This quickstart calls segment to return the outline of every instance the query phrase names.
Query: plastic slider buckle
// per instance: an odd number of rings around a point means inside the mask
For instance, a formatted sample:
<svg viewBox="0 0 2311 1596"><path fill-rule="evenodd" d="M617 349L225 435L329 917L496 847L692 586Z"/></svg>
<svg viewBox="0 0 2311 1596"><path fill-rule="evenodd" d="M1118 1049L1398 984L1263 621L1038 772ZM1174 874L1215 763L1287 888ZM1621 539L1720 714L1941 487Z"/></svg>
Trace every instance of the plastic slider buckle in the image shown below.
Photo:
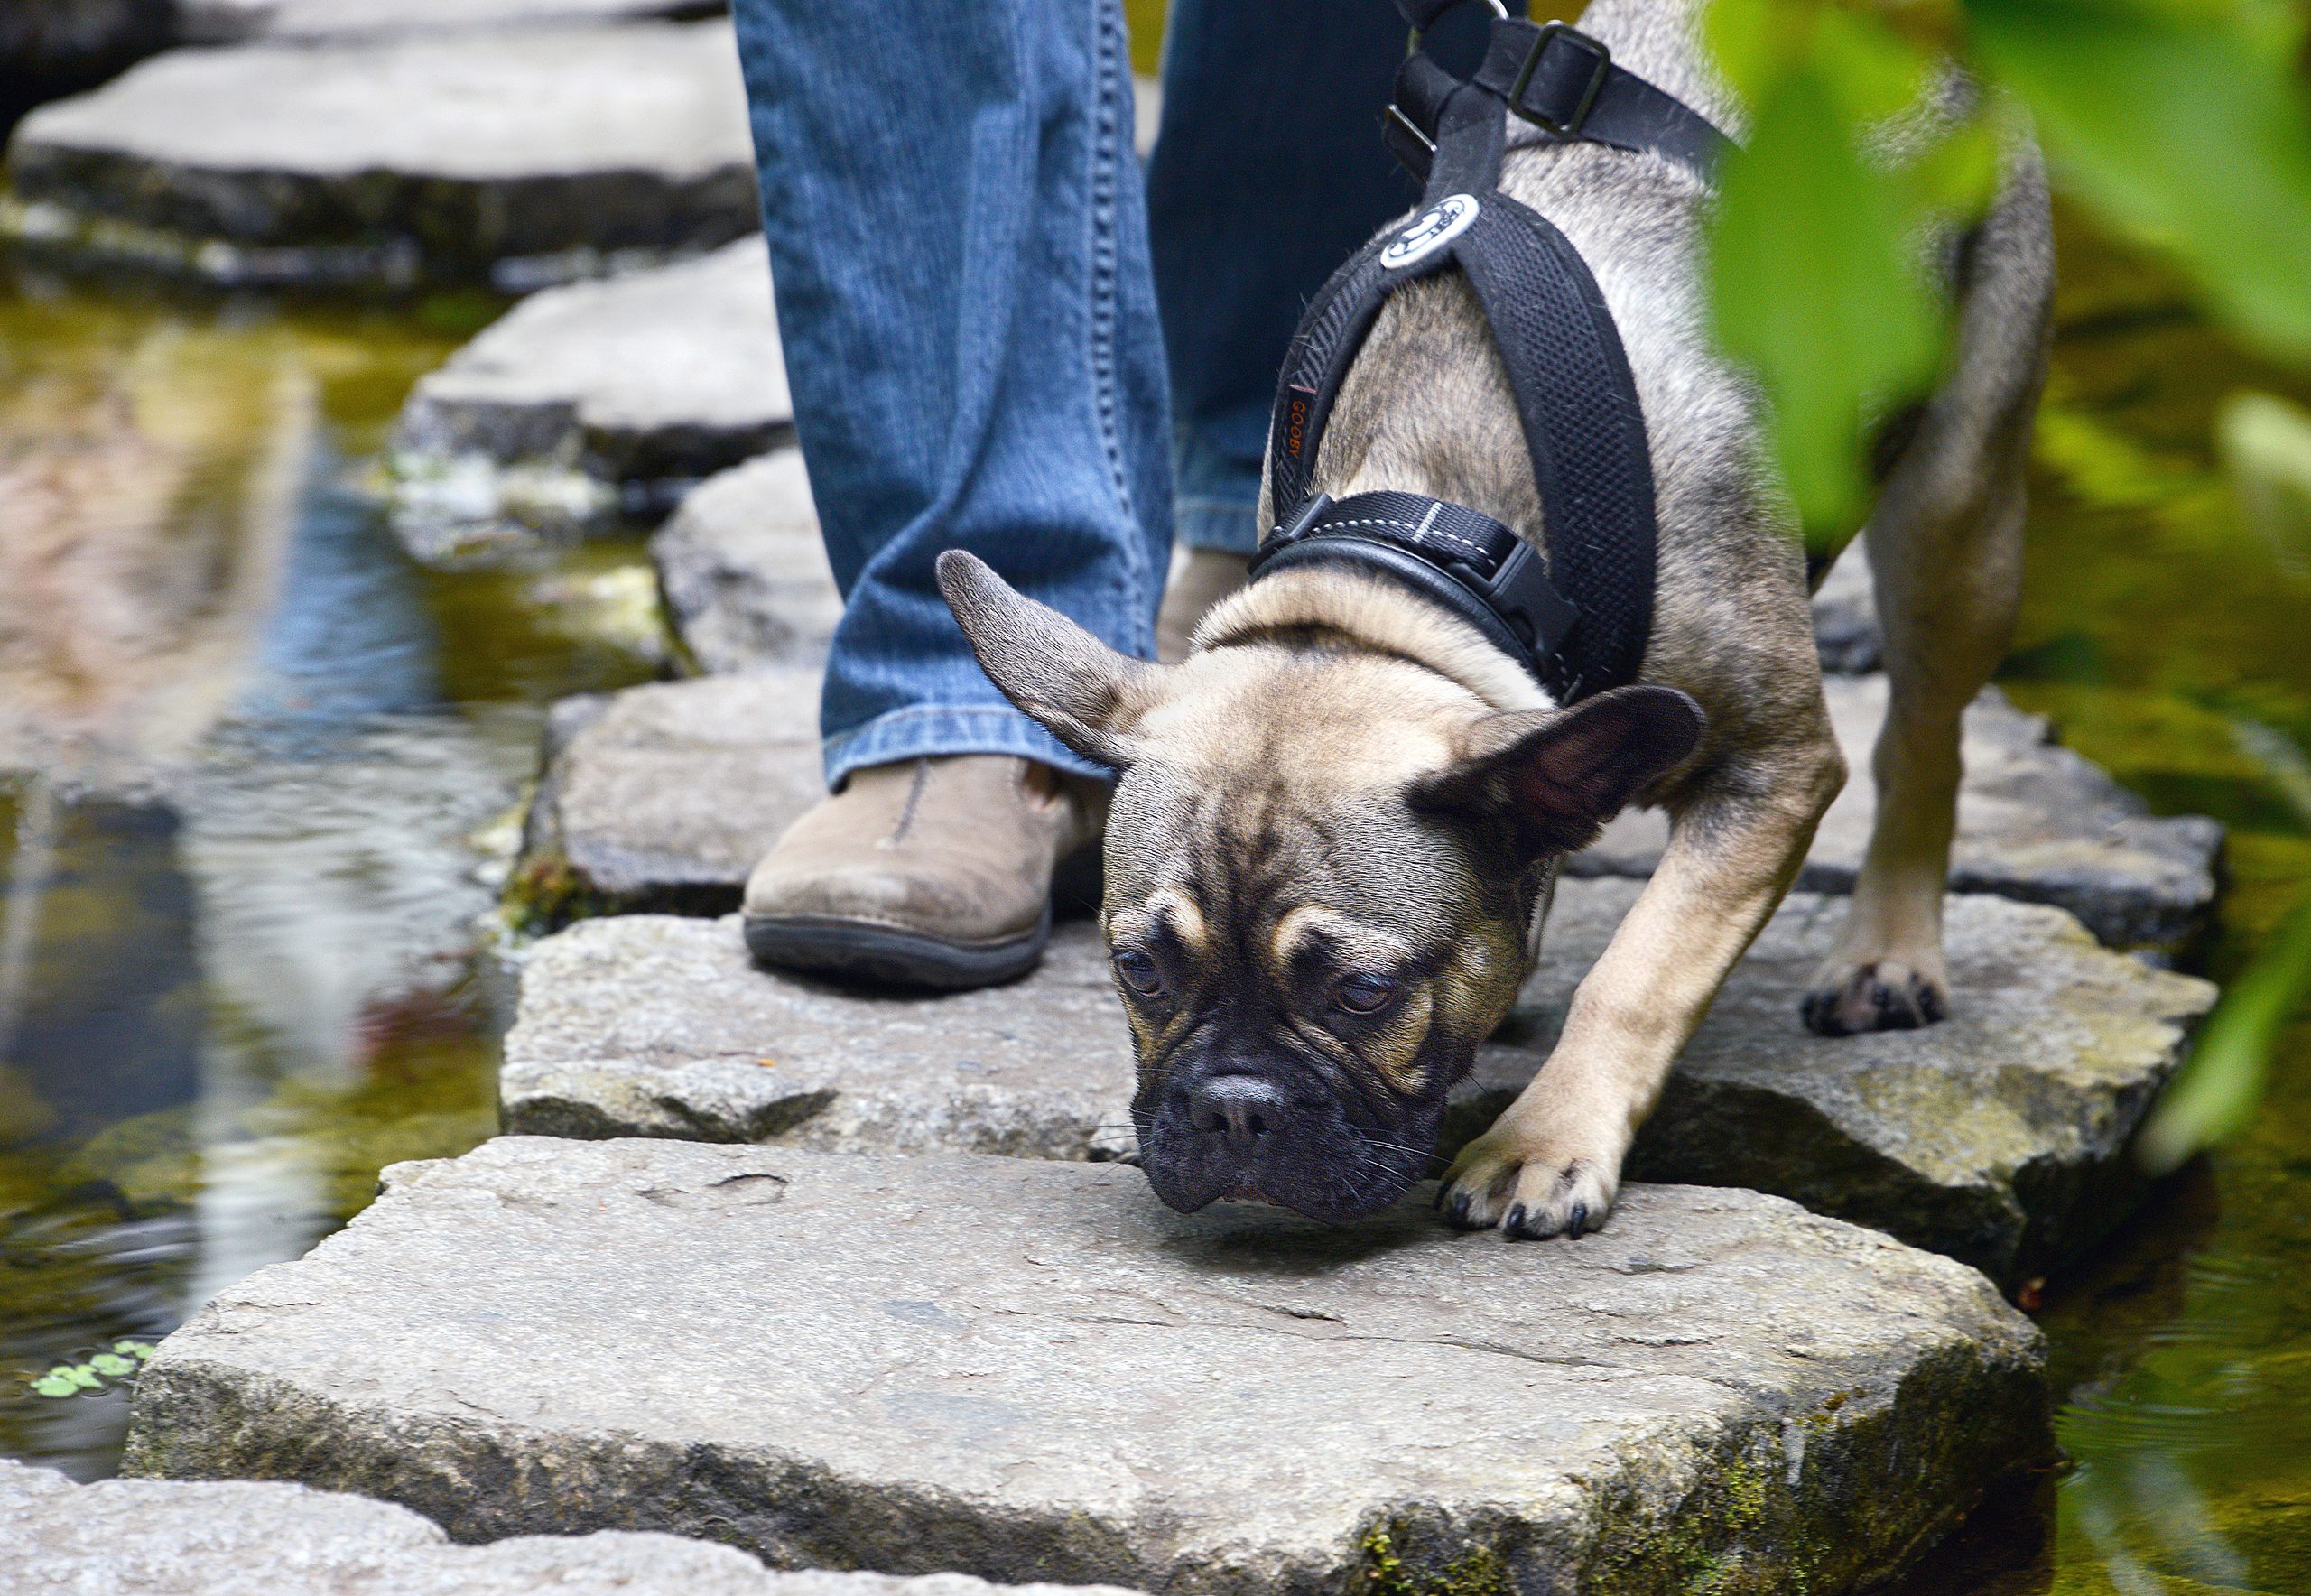
<svg viewBox="0 0 2311 1596"><path fill-rule="evenodd" d="M1578 608L1563 596L1548 579L1536 554L1519 540L1485 587L1491 608L1508 623L1536 657L1547 658L1558 654L1579 617Z"/></svg>
<svg viewBox="0 0 2311 1596"><path fill-rule="evenodd" d="M1563 22L1552 22L1543 25L1513 84L1508 97L1509 107L1517 115L1557 137L1564 139L1577 138L1610 74L1611 67L1610 49L1604 43ZM1592 67L1571 112L1559 118L1527 105L1524 96L1547 50L1559 38L1592 58Z"/></svg>

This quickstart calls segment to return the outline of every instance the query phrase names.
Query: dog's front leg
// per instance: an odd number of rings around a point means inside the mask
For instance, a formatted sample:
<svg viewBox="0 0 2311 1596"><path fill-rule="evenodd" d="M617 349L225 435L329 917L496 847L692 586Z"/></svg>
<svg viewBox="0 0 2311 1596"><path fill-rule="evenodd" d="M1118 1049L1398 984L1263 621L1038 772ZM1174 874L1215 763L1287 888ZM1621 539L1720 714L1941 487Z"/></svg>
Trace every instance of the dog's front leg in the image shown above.
<svg viewBox="0 0 2311 1596"><path fill-rule="evenodd" d="M1622 1159L1681 1049L1701 1021L1725 976L1779 904L1805 856L1821 814L1843 782L1843 763L1825 729L1818 741L1774 761L1772 766L1718 773L1673 816L1671 837L1657 870L1573 997L1560 1039L1540 1072L1488 1131L1462 1150L1438 1197L1452 1221L1470 1229L1499 1225L1512 1237L1577 1236L1601 1224L1616 1198Z"/></svg>

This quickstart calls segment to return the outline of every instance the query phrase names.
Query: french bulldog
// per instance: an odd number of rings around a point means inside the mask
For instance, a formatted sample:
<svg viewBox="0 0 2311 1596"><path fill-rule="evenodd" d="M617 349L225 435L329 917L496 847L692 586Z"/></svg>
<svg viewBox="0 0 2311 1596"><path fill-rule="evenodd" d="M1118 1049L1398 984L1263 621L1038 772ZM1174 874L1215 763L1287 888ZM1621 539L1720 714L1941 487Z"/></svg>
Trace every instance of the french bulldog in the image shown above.
<svg viewBox="0 0 2311 1596"><path fill-rule="evenodd" d="M1808 603L1809 566L1768 458L1756 390L1712 344L1705 307L1703 181L1661 156L1543 141L1514 120L1501 187L1563 228L1587 260L1620 329L1646 420L1659 512L1655 614L1638 682L1563 706L1473 627L1411 589L1338 564L1276 571L1216 606L1177 665L1126 658L958 551L941 558L941 586L988 677L1069 747L1118 772L1105 837L1104 930L1138 1059L1133 1112L1146 1175L1174 1209L1251 1198L1340 1221L1392 1204L1430 1169L1445 1100L1531 971L1559 862L1628 803L1666 808L1671 838L1655 874L1575 993L1557 1045L1518 1099L1450 1165L1437 1200L1452 1222L1522 1238L1577 1237L1606 1221L1629 1143L1722 980L1784 896L1846 771L1827 720ZM1939 388L1879 429L1877 500L1865 525L1890 681L1890 710L1874 755L1879 803L1840 939L1799 1005L1805 1024L1827 1035L1934 1024L1952 1005L1939 927L1960 772L1960 716L2003 654L2019 603L2025 460L2048 345L2054 262L2046 184L2036 149L2013 140L1989 212L1944 248L1955 348ZM1391 296L1341 386L1312 483L1334 496L1402 488L1477 507L1540 548L1543 516L1507 375L1466 282L1443 273ZM1581 23L1624 64L1731 131L1742 117L1698 39L1699 0L1596 0Z"/></svg>

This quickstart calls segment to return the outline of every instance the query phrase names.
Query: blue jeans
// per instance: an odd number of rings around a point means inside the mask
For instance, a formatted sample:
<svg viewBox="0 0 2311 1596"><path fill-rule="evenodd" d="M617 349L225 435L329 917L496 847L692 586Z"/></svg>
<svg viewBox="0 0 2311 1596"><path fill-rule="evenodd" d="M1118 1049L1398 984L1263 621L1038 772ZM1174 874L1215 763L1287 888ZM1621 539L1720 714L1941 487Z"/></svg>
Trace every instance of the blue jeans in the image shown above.
<svg viewBox="0 0 2311 1596"><path fill-rule="evenodd" d="M1174 529L1176 454L1180 530L1193 545L1248 551L1274 378L1301 306L1331 269L1415 193L1380 149L1377 121L1405 36L1388 0L1174 0L1166 51L1161 141L1145 178L1131 147L1132 84L1118 0L901 0L879 5L738 0L735 8L797 431L846 612L834 637L821 711L827 776L914 756L997 752L1100 775L1009 706L978 668L936 589L933 561L950 546L973 550L1025 592L1072 617L1119 651L1147 657Z"/></svg>

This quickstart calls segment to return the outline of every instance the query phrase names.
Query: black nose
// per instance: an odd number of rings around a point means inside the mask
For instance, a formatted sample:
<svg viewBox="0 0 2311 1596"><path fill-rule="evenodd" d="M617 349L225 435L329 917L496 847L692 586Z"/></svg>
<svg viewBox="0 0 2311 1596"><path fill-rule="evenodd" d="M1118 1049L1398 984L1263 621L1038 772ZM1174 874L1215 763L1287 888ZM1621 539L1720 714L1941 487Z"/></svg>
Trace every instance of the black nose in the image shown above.
<svg viewBox="0 0 2311 1596"><path fill-rule="evenodd" d="M1209 1135L1224 1135L1231 1149L1248 1153L1262 1146L1267 1138L1280 1128L1285 1104L1276 1086L1260 1077L1240 1073L1215 1075L1193 1090L1191 1100L1191 1121L1196 1131Z"/></svg>

